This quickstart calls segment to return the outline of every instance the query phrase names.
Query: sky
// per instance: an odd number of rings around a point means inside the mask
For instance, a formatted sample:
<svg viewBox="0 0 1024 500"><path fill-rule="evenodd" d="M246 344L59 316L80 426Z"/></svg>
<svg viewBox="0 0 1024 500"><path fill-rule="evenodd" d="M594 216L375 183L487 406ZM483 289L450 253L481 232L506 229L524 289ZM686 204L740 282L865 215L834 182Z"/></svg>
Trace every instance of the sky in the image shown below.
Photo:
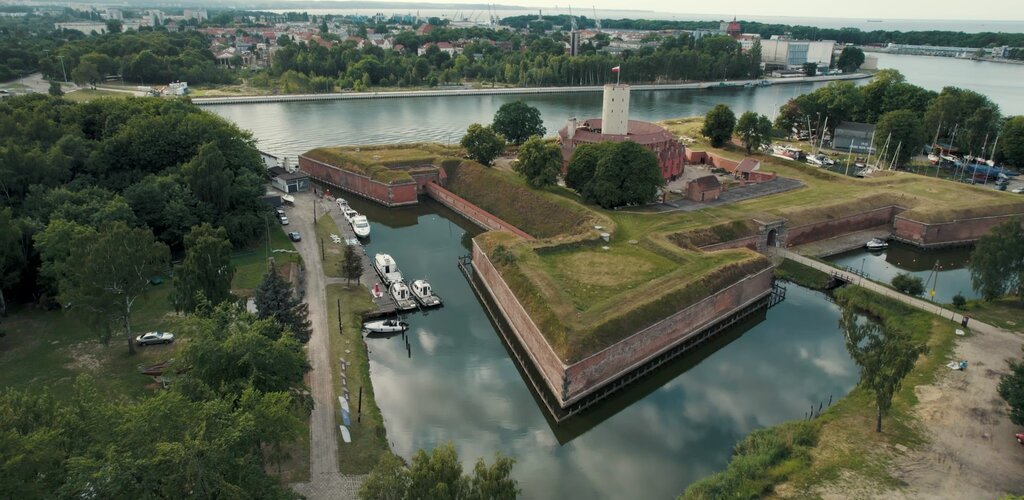
<svg viewBox="0 0 1024 500"><path fill-rule="evenodd" d="M1024 21L1024 0L858 0L854 2L830 0L733 0L729 2L678 0L586 0L571 6L582 11L593 9L646 10L668 13L732 16L767 16L890 19L946 19ZM533 0L490 1L486 0L437 0L446 3L462 3L515 5L534 8L551 9L557 6L564 10L571 2L567 1Z"/></svg>

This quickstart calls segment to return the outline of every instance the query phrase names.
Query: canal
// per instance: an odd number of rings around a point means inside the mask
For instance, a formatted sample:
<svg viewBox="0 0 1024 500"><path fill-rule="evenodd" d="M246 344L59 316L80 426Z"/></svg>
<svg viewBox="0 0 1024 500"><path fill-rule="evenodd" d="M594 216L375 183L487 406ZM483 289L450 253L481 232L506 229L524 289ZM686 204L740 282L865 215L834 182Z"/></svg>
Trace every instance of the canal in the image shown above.
<svg viewBox="0 0 1024 500"><path fill-rule="evenodd" d="M827 260L841 267L849 267L865 273L870 279L887 284L898 274L904 272L920 278L926 285L925 298L928 298L927 290L935 289L935 303L949 304L958 292L968 299L980 298L979 294L971 288L970 270L966 267L970 259L971 247L964 247L925 251L912 246L892 241L886 251L870 252L865 249L859 249L827 257Z"/></svg>
<svg viewBox="0 0 1024 500"><path fill-rule="evenodd" d="M456 264L456 257L469 253L470 238L480 230L458 215L429 200L418 207L388 210L361 200L350 200L354 208L371 218L372 232L367 251L391 253L408 279L427 278L446 302L443 308L406 317L411 326L407 336L368 339L372 380L393 451L409 459L416 450L453 441L468 471L479 457L490 461L497 450L516 459L515 474L526 498L674 498L689 484L725 467L734 444L753 429L803 417L814 406L841 398L856 384L859 372L848 356L838 326L839 309L821 294L790 284L786 300L771 310L723 333L716 341L686 355L580 417L557 426L550 423Z"/></svg>

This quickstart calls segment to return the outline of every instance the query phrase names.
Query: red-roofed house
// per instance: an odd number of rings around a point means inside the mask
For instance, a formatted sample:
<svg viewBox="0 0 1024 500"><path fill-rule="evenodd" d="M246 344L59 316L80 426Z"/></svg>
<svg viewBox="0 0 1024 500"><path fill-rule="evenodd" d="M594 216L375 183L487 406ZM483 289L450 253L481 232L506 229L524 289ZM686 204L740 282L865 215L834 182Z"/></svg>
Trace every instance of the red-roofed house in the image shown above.
<svg viewBox="0 0 1024 500"><path fill-rule="evenodd" d="M416 35L421 36L429 34L433 31L434 26L428 23L425 23L417 28Z"/></svg>

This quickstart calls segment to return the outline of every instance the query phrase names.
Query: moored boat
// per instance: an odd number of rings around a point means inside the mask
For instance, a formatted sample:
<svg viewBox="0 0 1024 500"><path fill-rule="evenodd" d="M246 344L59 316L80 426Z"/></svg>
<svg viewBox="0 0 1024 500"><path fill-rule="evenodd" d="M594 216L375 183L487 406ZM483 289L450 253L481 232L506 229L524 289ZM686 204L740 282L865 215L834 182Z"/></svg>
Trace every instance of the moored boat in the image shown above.
<svg viewBox="0 0 1024 500"><path fill-rule="evenodd" d="M887 241L878 238L874 238L865 244L865 246L869 251L875 251L887 249L888 245Z"/></svg>
<svg viewBox="0 0 1024 500"><path fill-rule="evenodd" d="M361 215L359 215L352 218L351 223L354 232L357 236L361 238L367 238L370 234L370 226L366 217Z"/></svg>
<svg viewBox="0 0 1024 500"><path fill-rule="evenodd" d="M408 329L408 324L403 321L395 319L385 319L366 323L362 326L364 330L369 333L395 333L402 332Z"/></svg>
<svg viewBox="0 0 1024 500"><path fill-rule="evenodd" d="M417 308L417 303L407 285L403 281L392 282L389 288L389 292L396 302L399 310L408 310Z"/></svg>
<svg viewBox="0 0 1024 500"><path fill-rule="evenodd" d="M403 278L397 264L391 256L387 254L375 254L373 265L375 270L386 286L396 282L401 282Z"/></svg>
<svg viewBox="0 0 1024 500"><path fill-rule="evenodd" d="M424 307L434 307L442 305L441 299L435 294L433 292L431 285L425 280L414 280L411 287L413 298Z"/></svg>

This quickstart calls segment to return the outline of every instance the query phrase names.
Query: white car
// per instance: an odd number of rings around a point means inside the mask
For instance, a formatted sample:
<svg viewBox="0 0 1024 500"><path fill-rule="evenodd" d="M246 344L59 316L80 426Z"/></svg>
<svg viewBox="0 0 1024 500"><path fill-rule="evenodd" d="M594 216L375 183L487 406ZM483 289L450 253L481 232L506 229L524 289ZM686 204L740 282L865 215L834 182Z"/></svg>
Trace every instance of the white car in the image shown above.
<svg viewBox="0 0 1024 500"><path fill-rule="evenodd" d="M290 222L287 216L282 216L280 219L281 224L284 225L289 225L290 223Z"/></svg>
<svg viewBox="0 0 1024 500"><path fill-rule="evenodd" d="M369 236L370 232L370 226L366 217L361 215L357 215L351 219L351 223L354 233L359 237L364 238Z"/></svg>
<svg viewBox="0 0 1024 500"><path fill-rule="evenodd" d="M153 331L140 335L136 337L136 343L141 346L144 346L154 344L168 344L174 341L174 334L167 332Z"/></svg>
<svg viewBox="0 0 1024 500"><path fill-rule="evenodd" d="M1024 187L1019 187L1011 190L1012 193L1019 194L1024 194Z"/></svg>

